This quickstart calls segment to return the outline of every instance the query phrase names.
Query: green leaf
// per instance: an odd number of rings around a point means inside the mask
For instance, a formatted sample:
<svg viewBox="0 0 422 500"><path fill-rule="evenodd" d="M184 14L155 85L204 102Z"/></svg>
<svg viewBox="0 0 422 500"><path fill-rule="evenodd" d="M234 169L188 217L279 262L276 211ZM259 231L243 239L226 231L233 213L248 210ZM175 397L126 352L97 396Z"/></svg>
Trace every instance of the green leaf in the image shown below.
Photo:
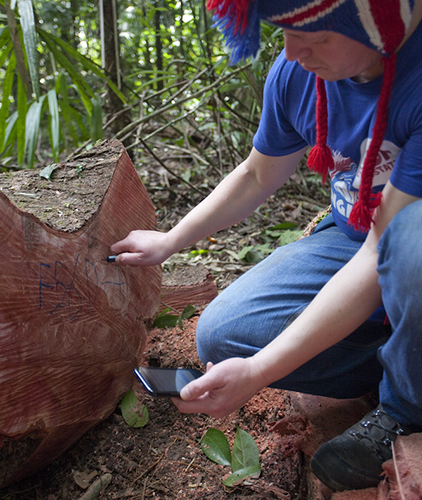
<svg viewBox="0 0 422 500"><path fill-rule="evenodd" d="M187 305L184 309L181 315L181 318L184 319L188 319L192 317L196 312L197 311L196 307L195 307L191 305Z"/></svg>
<svg viewBox="0 0 422 500"><path fill-rule="evenodd" d="M32 85L37 101L40 96L38 63L37 40L37 35L35 25L35 20L32 0L18 0L18 9L20 17L20 22L22 29L28 67L31 78Z"/></svg>
<svg viewBox="0 0 422 500"><path fill-rule="evenodd" d="M61 51L56 48L56 52L59 52L63 58L68 60L69 64L73 64L66 58L69 57L81 64L86 71L91 72L103 79L104 79L113 91L119 98L122 102L126 103L127 99L121 91L117 87L105 74L98 66L76 50L69 44L60 38L48 33L43 30L39 29L38 32L40 35L48 44L50 48L55 47L60 47ZM61 65L65 62L61 58ZM86 82L82 82L87 85Z"/></svg>
<svg viewBox="0 0 422 500"><path fill-rule="evenodd" d="M17 123L18 119L18 114L19 113L15 112L10 115L10 116L7 121L6 133L5 134L4 145L5 143L4 149L5 149L15 141L16 133L16 129L15 124Z"/></svg>
<svg viewBox="0 0 422 500"><path fill-rule="evenodd" d="M13 45L11 41L10 41L7 46L5 50L1 50L0 55L0 67L2 67L10 53L13 47ZM0 47L1 49L1 44Z"/></svg>
<svg viewBox="0 0 422 500"><path fill-rule="evenodd" d="M255 247L253 246L245 246L238 252L237 257L240 259L238 260L243 260L245 259L247 254Z"/></svg>
<svg viewBox="0 0 422 500"><path fill-rule="evenodd" d="M23 163L25 154L25 128L27 109L28 109L27 102L27 96L21 79L18 74L18 83L17 106L17 135L18 157L18 164L20 165Z"/></svg>
<svg viewBox="0 0 422 500"><path fill-rule="evenodd" d="M207 431L201 441L201 448L207 457L218 464L223 465L231 465L231 454L229 442L223 432L219 430L214 428L207 429Z"/></svg>
<svg viewBox="0 0 422 500"><path fill-rule="evenodd" d="M90 135L87 128L85 124L85 117L77 110L70 106L69 108L70 114L73 119L77 124L82 134L84 139L86 140L90 138Z"/></svg>
<svg viewBox="0 0 422 500"><path fill-rule="evenodd" d="M155 320L154 321L154 326L158 328L167 328L167 327L171 328L177 325L179 318L179 316L167 314L167 313L170 309L167 308L159 314L157 316Z"/></svg>
<svg viewBox="0 0 422 500"><path fill-rule="evenodd" d="M78 144L78 138L73 125L72 118L72 110L70 105L68 92L66 82L66 78L64 73L60 73L57 78L56 83L56 92L60 94L61 98L60 100L61 108L62 113L61 114L64 119L65 124L67 129L71 136L74 144Z"/></svg>
<svg viewBox="0 0 422 500"><path fill-rule="evenodd" d="M121 402L121 409L122 415L126 423L131 427L138 428L143 427L147 424L149 419L149 415L147 407L139 402L134 393L132 389L130 389L123 398Z"/></svg>
<svg viewBox="0 0 422 500"><path fill-rule="evenodd" d="M210 250L204 249L197 249L199 250L194 250L190 251L188 255L191 256L204 255L210 253Z"/></svg>
<svg viewBox="0 0 422 500"><path fill-rule="evenodd" d="M79 71L76 70L74 65L57 47L53 38L45 32L42 32L42 37L48 46L57 62L67 71L73 82L90 117L92 113L92 104L91 100L94 96L93 92L82 76Z"/></svg>
<svg viewBox="0 0 422 500"><path fill-rule="evenodd" d="M53 172L58 165L57 163L52 163L40 171L39 175L47 180L51 180L51 176Z"/></svg>
<svg viewBox="0 0 422 500"><path fill-rule="evenodd" d="M252 246L248 246L243 248L237 255L238 258L244 262L251 263L249 264L254 264L258 263L264 259L266 255L273 252L273 249L269 249L269 242L268 244L258 245L256 247Z"/></svg>
<svg viewBox="0 0 422 500"><path fill-rule="evenodd" d="M32 168L34 159L35 150L38 138L40 122L44 100L47 95L43 95L38 101L34 101L29 108L26 115L25 134L25 150L27 153L27 163L30 168Z"/></svg>
<svg viewBox="0 0 422 500"><path fill-rule="evenodd" d="M102 139L103 134L102 121L102 104L99 98L96 97L92 99L92 105L91 128L91 140L96 141Z"/></svg>
<svg viewBox="0 0 422 500"><path fill-rule="evenodd" d="M236 434L233 447L232 468L234 472L250 467L256 467L259 463L259 450L254 440L251 435L238 427Z"/></svg>
<svg viewBox="0 0 422 500"><path fill-rule="evenodd" d="M268 231L278 230L295 229L298 227L296 223L290 222L284 222L272 227L268 228Z"/></svg>
<svg viewBox="0 0 422 500"><path fill-rule="evenodd" d="M240 469L235 472L223 481L224 486L232 487L242 483L248 479L254 479L258 478L261 472L261 465L257 463L257 465L244 468L245 469Z"/></svg>
<svg viewBox="0 0 422 500"><path fill-rule="evenodd" d="M50 117L50 130L51 144L53 155L54 160L57 161L59 160L59 142L60 132L58 103L56 91L57 90L53 89L48 92L48 102Z"/></svg>
<svg viewBox="0 0 422 500"><path fill-rule="evenodd" d="M283 232L278 241L280 246L282 246L291 243L295 241L302 235L302 231L298 230L293 231L291 230L287 230Z"/></svg>
<svg viewBox="0 0 422 500"><path fill-rule="evenodd" d="M3 49L4 45L12 45L11 39L10 32L8 27L5 27L5 28L1 30L0 37L0 49ZM4 21L7 22L7 17L6 15ZM3 56L3 50L2 52L2 58Z"/></svg>
<svg viewBox="0 0 422 500"><path fill-rule="evenodd" d="M2 99L0 111L0 153L3 149L7 123L7 119L9 115L10 103L9 99L11 95L13 86L14 75L14 71L16 66L16 59L13 53L12 53L7 67L5 76L3 82L2 95Z"/></svg>

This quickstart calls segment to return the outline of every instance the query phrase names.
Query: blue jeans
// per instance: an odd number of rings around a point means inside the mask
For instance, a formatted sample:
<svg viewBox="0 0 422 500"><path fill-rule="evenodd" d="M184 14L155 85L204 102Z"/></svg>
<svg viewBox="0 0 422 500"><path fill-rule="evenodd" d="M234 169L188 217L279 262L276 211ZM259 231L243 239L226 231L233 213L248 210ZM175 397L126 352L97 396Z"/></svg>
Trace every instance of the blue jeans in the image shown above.
<svg viewBox="0 0 422 500"><path fill-rule="evenodd" d="M270 386L277 388L336 398L352 398L360 396L379 387L380 401L388 412L404 425L422 425L422 200L410 205L397 214L386 229L379 244L379 281L382 288L384 305L354 332L343 340L315 357L287 376ZM323 222L312 235L289 245L279 248L263 261L239 278L219 295L203 312L197 326L197 346L201 361L216 363L230 357L250 357L273 340L303 311L329 279L354 256L362 244L348 238L336 225ZM386 311L391 324L383 323Z"/></svg>

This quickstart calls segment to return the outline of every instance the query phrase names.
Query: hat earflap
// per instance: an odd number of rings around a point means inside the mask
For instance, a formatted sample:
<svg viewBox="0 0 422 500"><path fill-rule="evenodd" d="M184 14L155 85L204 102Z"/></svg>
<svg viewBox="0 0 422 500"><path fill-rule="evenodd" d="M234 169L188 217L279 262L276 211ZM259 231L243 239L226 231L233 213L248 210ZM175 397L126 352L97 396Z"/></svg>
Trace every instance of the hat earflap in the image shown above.
<svg viewBox="0 0 422 500"><path fill-rule="evenodd" d="M348 223L358 230L366 229L370 229L374 209L381 203L382 194L372 195L372 182L378 155L382 144L387 126L389 101L394 79L396 64L396 54L393 53L384 58L384 70L383 83L378 105L376 120L374 126L372 139L366 156L364 162L362 173L358 199L354 205L350 215Z"/></svg>
<svg viewBox="0 0 422 500"><path fill-rule="evenodd" d="M325 81L317 75L316 84L317 93L316 116L316 143L309 153L307 165L310 169L322 175L322 181L325 182L328 171L334 168L334 163L331 150L327 145L328 127L327 96L325 86Z"/></svg>

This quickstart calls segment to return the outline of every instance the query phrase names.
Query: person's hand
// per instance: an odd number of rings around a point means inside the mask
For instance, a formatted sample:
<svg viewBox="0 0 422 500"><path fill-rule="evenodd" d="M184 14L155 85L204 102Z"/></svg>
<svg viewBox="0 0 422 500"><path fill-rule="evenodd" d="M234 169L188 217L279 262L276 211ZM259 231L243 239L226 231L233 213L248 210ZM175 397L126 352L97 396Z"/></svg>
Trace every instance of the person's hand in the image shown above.
<svg viewBox="0 0 422 500"><path fill-rule="evenodd" d="M182 413L205 413L211 416L219 418L226 416L243 406L248 400L266 385L260 369L253 357L249 358L231 358L214 365L208 362L206 374L185 386L182 390L179 398L172 398L175 404Z"/></svg>
<svg viewBox="0 0 422 500"><path fill-rule="evenodd" d="M111 246L111 253L118 254L115 262L121 265L141 266L150 266L160 264L166 260L173 252L168 240L168 234L156 231L144 230L137 230L129 233L127 237Z"/></svg>

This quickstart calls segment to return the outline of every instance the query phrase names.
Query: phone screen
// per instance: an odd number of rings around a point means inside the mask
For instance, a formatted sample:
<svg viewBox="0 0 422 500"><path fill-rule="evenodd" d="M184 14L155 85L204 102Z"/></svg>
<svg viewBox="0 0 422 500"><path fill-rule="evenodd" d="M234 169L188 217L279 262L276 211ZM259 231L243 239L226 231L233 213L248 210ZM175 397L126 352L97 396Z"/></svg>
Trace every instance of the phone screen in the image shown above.
<svg viewBox="0 0 422 500"><path fill-rule="evenodd" d="M135 370L135 374L148 393L155 396L178 397L182 388L193 380L203 375L202 371L195 369L189 369L179 368L175 369L171 368L139 367Z"/></svg>

